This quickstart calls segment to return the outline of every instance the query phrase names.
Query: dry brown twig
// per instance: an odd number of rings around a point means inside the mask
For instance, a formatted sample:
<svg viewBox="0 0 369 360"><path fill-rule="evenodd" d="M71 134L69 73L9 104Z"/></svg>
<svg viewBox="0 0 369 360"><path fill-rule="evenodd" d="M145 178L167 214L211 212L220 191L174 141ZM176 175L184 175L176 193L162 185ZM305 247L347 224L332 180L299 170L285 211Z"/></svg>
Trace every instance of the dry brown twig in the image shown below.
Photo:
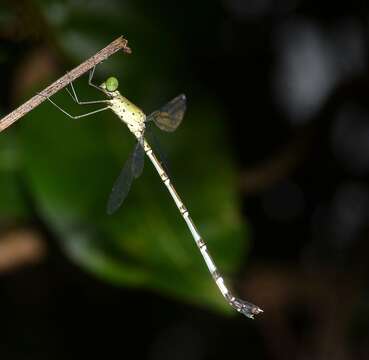
<svg viewBox="0 0 369 360"><path fill-rule="evenodd" d="M0 121L0 132L1 132L10 126L15 122L39 105L49 97L53 95L73 81L116 52L120 50L130 55L131 51L127 44L129 42L121 36L112 42L107 46L63 76L20 106L12 112L4 117Z"/></svg>
<svg viewBox="0 0 369 360"><path fill-rule="evenodd" d="M31 228L18 228L6 231L0 233L0 273L14 270L20 267L32 264L36 264L42 261L46 255L47 251L45 240L39 232Z"/></svg>

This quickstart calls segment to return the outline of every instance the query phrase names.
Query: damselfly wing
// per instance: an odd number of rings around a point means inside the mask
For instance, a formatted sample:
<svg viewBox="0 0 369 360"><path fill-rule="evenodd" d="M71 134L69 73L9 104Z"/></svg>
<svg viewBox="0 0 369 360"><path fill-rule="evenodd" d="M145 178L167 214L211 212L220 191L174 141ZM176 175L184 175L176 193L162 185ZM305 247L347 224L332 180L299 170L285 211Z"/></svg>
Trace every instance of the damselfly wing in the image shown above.
<svg viewBox="0 0 369 360"><path fill-rule="evenodd" d="M172 132L176 130L182 121L184 114L186 110L186 97L183 93L169 102L160 109L152 113L148 116L146 121L153 121L162 131Z"/></svg>

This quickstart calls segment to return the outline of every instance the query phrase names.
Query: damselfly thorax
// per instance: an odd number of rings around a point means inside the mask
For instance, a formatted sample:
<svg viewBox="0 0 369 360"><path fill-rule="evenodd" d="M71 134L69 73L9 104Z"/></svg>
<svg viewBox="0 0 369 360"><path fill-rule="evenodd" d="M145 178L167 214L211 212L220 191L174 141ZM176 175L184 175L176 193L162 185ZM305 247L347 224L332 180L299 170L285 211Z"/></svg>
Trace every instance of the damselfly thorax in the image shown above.
<svg viewBox="0 0 369 360"><path fill-rule="evenodd" d="M114 91L111 99L109 103L111 109L128 127L131 132L137 137L141 137L145 130L145 124L146 116L142 110L122 95L121 95L119 91Z"/></svg>

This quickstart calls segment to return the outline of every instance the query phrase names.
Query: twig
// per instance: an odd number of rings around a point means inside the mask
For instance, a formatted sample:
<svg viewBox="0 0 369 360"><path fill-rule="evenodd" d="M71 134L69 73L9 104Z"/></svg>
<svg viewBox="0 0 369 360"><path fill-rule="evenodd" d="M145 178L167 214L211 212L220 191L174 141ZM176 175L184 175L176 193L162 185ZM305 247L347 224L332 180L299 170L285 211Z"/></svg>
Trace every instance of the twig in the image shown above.
<svg viewBox="0 0 369 360"><path fill-rule="evenodd" d="M26 265L38 263L44 259L47 253L46 242L39 232L31 228L17 228L9 230L0 233L0 273L11 271L23 266Z"/></svg>
<svg viewBox="0 0 369 360"><path fill-rule="evenodd" d="M0 132L1 132L46 100L46 98L51 96L85 73L99 63L106 59L117 51L122 50L129 55L131 51L127 44L127 40L121 36L107 46L72 70L57 80L42 91L33 97L9 114L4 117L0 120Z"/></svg>

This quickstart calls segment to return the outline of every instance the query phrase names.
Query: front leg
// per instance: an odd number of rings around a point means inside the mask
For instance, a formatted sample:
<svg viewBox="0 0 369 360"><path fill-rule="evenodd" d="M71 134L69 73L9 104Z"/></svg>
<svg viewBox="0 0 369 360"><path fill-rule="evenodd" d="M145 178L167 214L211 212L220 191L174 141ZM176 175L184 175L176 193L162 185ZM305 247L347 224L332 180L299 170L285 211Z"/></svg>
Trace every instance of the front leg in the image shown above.
<svg viewBox="0 0 369 360"><path fill-rule="evenodd" d="M66 90L73 100L75 102L80 105L85 105L103 103L109 103L109 100L105 100L87 101L80 101L75 90L73 83L73 81L70 81L70 85L72 90L72 93L70 92L68 88L66 88ZM67 74L69 74L68 72Z"/></svg>

